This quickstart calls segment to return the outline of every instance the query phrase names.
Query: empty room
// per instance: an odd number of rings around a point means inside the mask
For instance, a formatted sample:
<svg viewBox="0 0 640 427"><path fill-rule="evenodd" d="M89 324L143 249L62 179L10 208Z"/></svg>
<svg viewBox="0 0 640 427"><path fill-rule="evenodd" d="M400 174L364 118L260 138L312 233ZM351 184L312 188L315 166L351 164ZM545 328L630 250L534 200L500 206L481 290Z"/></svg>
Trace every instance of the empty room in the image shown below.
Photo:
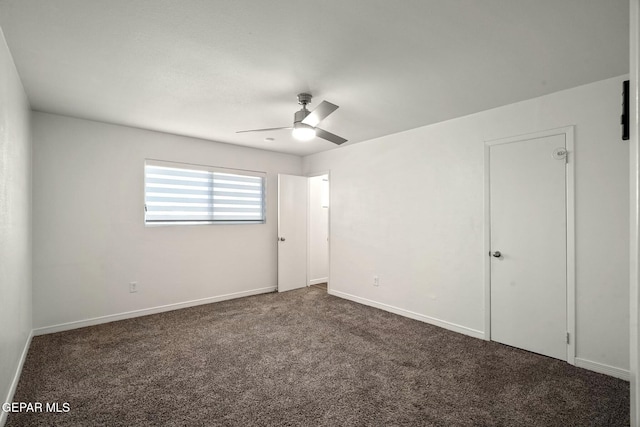
<svg viewBox="0 0 640 427"><path fill-rule="evenodd" d="M639 0L342 0L237 0L0 0L0 426L640 426L639 359L639 205L638 92Z"/></svg>

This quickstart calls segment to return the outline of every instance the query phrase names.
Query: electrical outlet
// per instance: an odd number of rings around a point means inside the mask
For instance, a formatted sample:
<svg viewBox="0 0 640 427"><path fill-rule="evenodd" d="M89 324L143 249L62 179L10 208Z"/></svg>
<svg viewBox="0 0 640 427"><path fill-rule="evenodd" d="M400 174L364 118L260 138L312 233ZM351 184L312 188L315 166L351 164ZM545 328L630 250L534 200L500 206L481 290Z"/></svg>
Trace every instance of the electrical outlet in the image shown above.
<svg viewBox="0 0 640 427"><path fill-rule="evenodd" d="M373 286L379 286L379 278L377 275L373 277Z"/></svg>
<svg viewBox="0 0 640 427"><path fill-rule="evenodd" d="M136 282L130 282L129 285L129 292L132 293L136 293L138 290L138 283Z"/></svg>

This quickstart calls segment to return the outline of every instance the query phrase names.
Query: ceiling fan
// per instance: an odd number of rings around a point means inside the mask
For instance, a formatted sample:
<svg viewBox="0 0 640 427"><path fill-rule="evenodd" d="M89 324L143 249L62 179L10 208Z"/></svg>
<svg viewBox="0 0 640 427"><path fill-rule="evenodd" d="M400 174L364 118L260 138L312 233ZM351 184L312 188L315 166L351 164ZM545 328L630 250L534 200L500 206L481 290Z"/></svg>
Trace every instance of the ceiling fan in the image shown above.
<svg viewBox="0 0 640 427"><path fill-rule="evenodd" d="M307 141L312 139L317 136L324 139L339 145L348 140L317 127L319 123L336 110L339 106L323 100L312 112L307 109L307 105L311 103L312 95L307 93L301 93L297 95L299 105L303 108L296 112L294 116L294 122L292 127L282 127L239 131L235 133L239 133L269 131L285 129L292 129L292 136L296 139L303 141Z"/></svg>

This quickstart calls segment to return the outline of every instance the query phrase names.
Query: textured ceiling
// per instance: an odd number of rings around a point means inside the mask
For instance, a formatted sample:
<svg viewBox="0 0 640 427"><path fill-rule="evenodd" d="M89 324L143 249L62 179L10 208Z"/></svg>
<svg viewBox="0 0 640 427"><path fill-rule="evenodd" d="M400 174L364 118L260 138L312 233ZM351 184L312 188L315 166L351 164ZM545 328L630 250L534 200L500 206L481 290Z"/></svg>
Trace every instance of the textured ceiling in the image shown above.
<svg viewBox="0 0 640 427"><path fill-rule="evenodd" d="M315 97L311 109L325 98L341 107L320 126L349 140L350 144L628 73L628 0L314 0L228 0L0 0L0 23L33 108L37 110L303 155L337 147L321 139L303 143L292 140L288 131L236 135L237 130L291 125L297 108L296 93L309 90Z"/></svg>

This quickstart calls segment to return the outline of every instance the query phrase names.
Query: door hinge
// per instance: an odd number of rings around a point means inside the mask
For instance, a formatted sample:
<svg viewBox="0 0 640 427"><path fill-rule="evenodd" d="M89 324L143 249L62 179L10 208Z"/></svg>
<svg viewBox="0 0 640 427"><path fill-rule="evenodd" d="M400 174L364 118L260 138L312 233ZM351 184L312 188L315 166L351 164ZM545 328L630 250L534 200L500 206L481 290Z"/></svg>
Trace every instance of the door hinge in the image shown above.
<svg viewBox="0 0 640 427"><path fill-rule="evenodd" d="M569 154L565 147L560 147L558 148L557 148L553 151L552 156L555 159L560 160L564 160L565 164L569 163L568 162L568 156Z"/></svg>
<svg viewBox="0 0 640 427"><path fill-rule="evenodd" d="M566 334L566 343L569 344L570 344L570 334L568 331Z"/></svg>

